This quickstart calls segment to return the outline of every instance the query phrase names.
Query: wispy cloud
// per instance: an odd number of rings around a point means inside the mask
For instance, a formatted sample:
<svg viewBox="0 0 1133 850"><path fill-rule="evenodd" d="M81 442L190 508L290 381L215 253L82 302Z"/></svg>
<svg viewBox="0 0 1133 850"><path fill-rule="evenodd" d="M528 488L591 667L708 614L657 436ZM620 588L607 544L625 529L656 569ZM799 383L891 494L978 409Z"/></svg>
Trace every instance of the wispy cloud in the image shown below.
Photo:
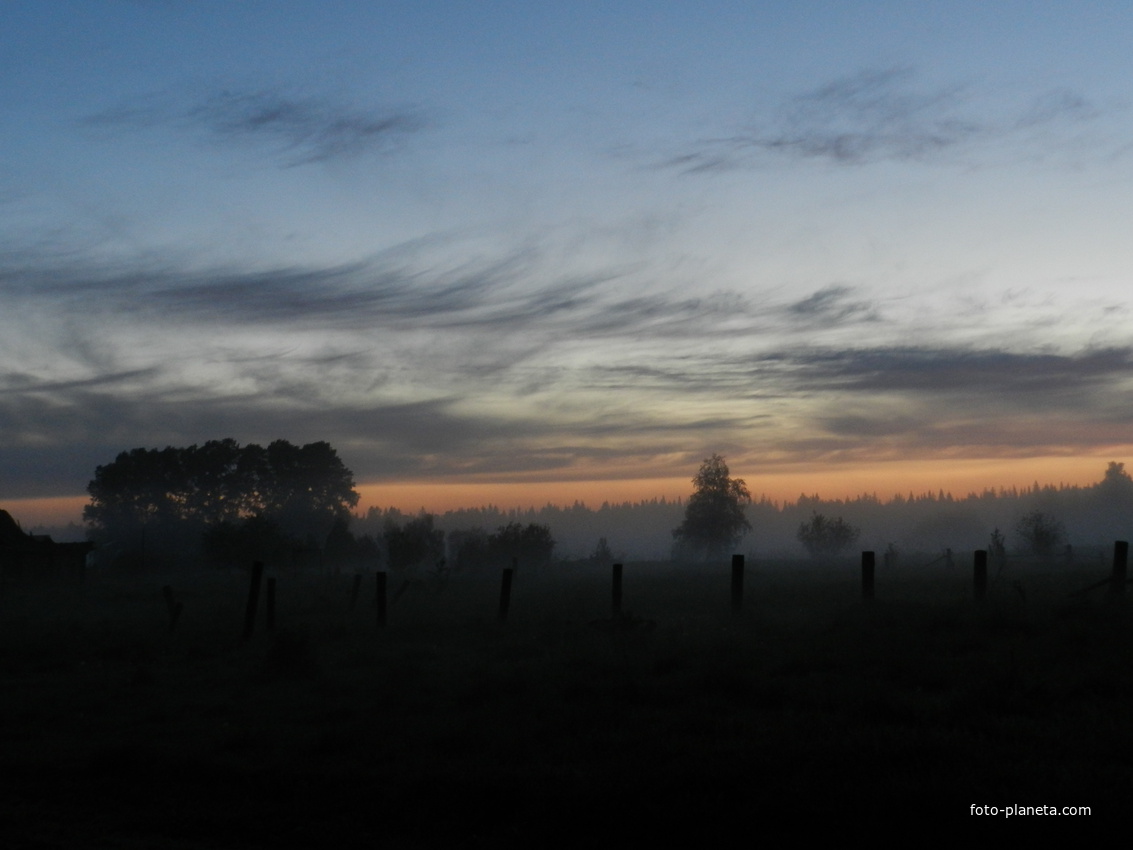
<svg viewBox="0 0 1133 850"><path fill-rule="evenodd" d="M1056 124L1091 120L1100 112L1082 95L1066 90L1043 93L1016 108L1015 115L986 116L971 88L963 85L944 87L920 87L914 69L904 67L861 71L784 100L774 114L753 122L731 134L702 140L668 160L666 165L688 173L724 170L756 164L767 157L826 161L841 165L862 165L882 161L935 161L951 153L970 150L977 144Z"/></svg>
<svg viewBox="0 0 1133 850"><path fill-rule="evenodd" d="M22 494L38 491L47 479L74 493L98 463L134 445L186 444L229 434L243 441L328 439L340 449L361 477L563 474L628 454L656 465L702 445L754 446L774 460L868 457L911 452L1024 452L1052 445L1052 435L1102 444L1125 428L1133 376L1133 348L1117 346L1059 351L1013 348L1003 342L898 344L903 329L863 287L830 284L786 300L727 291L696 296L677 288L643 293L611 272L554 277L535 253L521 252L498 260L439 269L407 254L339 266L207 271L46 259L0 267L0 297L13 309L1 318L0 352L12 366L0 378L0 446L52 466L35 472L23 460ZM851 335L868 322L875 344L863 346ZM51 447L84 446L83 452L61 451L56 465ZM80 454L84 465L64 470Z"/></svg>
<svg viewBox="0 0 1133 850"><path fill-rule="evenodd" d="M186 105L174 97L150 95L87 116L83 121L89 127L140 129L167 126L184 129L219 143L247 143L264 145L281 164L289 167L394 150L408 136L424 129L427 123L419 108L362 108L328 96L295 94L282 90L267 89L254 91L223 90Z"/></svg>
<svg viewBox="0 0 1133 850"><path fill-rule="evenodd" d="M1010 404L1034 398L1053 405L1068 392L1088 392L1098 384L1119 384L1133 379L1133 348L1090 349L1072 354L1013 352L999 349L937 348L900 347L894 348L836 351L793 352L781 359L788 362L795 380L809 387L824 390L936 394L953 397L957 394L992 396Z"/></svg>
<svg viewBox="0 0 1133 850"><path fill-rule="evenodd" d="M830 325L848 321L876 321L881 318L874 305L866 300L852 300L853 287L842 285L830 285L815 292L811 295L788 306L788 313L805 322L826 325Z"/></svg>

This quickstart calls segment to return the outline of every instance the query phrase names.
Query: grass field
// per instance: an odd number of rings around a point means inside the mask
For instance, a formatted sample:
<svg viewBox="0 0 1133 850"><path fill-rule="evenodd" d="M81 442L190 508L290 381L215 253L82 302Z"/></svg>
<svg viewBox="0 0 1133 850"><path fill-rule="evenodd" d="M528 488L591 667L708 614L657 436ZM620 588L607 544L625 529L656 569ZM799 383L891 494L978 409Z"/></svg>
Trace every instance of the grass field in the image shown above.
<svg viewBox="0 0 1133 850"><path fill-rule="evenodd" d="M83 847L437 846L601 846L665 837L723 840L738 823L748 833L783 822L804 829L838 816L885 827L901 809L926 824L970 818L969 805L1091 806L1093 817L1115 817L1126 802L1133 756L1133 617L1126 602L1071 592L1105 577L1105 569L1012 563L981 605L972 601L970 568L879 569L874 603L861 602L855 564L749 564L742 617L730 615L728 565L626 564L622 620L610 620L609 571L575 564L517 573L508 622L497 623L498 578L454 578L441 593L415 587L391 606L386 630L376 628L373 575L351 609L351 576L279 573L277 627L241 641L247 573L136 576L91 574L83 586L4 586L0 604L0 755L4 782L0 814L10 846ZM185 610L172 633L161 588L168 583Z"/></svg>

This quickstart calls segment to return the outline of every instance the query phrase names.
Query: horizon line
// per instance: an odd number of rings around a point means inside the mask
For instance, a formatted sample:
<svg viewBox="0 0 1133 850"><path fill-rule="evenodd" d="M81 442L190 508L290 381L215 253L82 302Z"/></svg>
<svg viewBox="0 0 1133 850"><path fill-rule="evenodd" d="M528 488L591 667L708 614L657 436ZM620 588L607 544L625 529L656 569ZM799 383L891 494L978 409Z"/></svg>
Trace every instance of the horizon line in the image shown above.
<svg viewBox="0 0 1133 850"><path fill-rule="evenodd" d="M665 479L630 479L632 480L453 484L407 482L355 485L359 494L370 493L349 513L353 519L363 519L370 509L382 511L395 510L408 517L424 513L440 516L465 511L495 511L502 514L538 512L547 508L565 510L578 506L596 512L604 507L637 506L657 502L684 504L692 493L691 479ZM820 490L801 488L792 496L765 490L752 495L752 505L769 503L779 511L793 507L805 500L841 504L870 501L887 506L899 501L962 501L989 497L1020 497L1044 490L1062 491L1094 487L1104 478L1104 467L1092 474L1088 480L1060 479L1056 485L1048 478L1045 484L1037 478L1026 484L1015 481L1009 484L956 487L914 485L890 490L890 495L883 497L877 487L851 491L833 486L827 490L841 491L823 496ZM5 500L0 506L26 528L83 526L82 509L89 501L89 495L35 497ZM639 486L650 481L680 482L684 492L660 491L648 496L638 492L631 496L579 497L561 499L501 497L502 491L591 489L604 485L611 490L625 489L626 484ZM500 495L481 501L452 501L453 491L497 491ZM411 495L422 496L448 491L450 497L431 507ZM383 493L387 498L376 499L377 492Z"/></svg>

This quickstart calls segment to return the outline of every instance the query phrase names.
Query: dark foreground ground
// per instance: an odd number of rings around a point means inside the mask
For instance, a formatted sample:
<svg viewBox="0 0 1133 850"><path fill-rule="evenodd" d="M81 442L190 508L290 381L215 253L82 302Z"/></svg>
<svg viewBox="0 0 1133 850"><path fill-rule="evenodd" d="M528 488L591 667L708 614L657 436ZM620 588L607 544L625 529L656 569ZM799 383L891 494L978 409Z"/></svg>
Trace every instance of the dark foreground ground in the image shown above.
<svg viewBox="0 0 1133 850"><path fill-rule="evenodd" d="M246 848L284 846L614 846L664 838L723 842L738 828L753 838L766 829L859 824L885 829L911 817L925 826L973 820L970 805L1090 806L1090 820L1124 818L1133 766L1133 617L1127 604L1107 601L1104 590L1070 595L1105 575L1104 568L1012 564L981 606L971 602L970 574L964 569L879 572L876 601L860 602L854 565L749 567L743 617L729 615L727 568L627 564L623 621L611 622L607 572L573 567L518 575L508 623L496 623L498 582L466 580L410 590L391 607L388 629L376 629L371 575L356 606L350 604L351 579L280 574L278 626L240 641L247 579L242 573L143 577L92 575L83 586L4 586L0 602L0 813L5 847ZM168 582L185 610L172 633L161 587Z"/></svg>

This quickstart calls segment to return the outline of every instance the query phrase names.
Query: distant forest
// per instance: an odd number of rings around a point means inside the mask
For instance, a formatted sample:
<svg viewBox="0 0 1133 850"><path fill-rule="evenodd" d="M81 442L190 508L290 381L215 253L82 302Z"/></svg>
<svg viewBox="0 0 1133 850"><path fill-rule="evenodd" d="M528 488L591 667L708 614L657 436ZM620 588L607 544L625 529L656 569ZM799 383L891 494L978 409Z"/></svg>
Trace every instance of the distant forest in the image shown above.
<svg viewBox="0 0 1133 850"><path fill-rule="evenodd" d="M1039 510L1065 525L1067 542L1083 553L1094 546L1107 547L1113 540L1133 538L1133 481L1122 463L1111 462L1097 483L1088 486L1044 485L1005 489L990 489L960 497L945 492L899 495L884 500L871 493L844 500L802 495L795 501L775 502L761 495L745 510L752 527L738 549L755 557L802 557L806 553L796 536L799 526L816 514L841 518L862 530L855 548L884 552L890 545L904 553L938 554L949 548L959 552L988 547L993 531L1003 534L1009 554L1026 548L1015 530L1022 517ZM614 558L636 560L669 558L673 546L672 532L684 518L685 501L660 499L604 504L594 509L578 501L571 505L507 510L491 506L453 510L435 516L435 527L447 533L478 528L490 532L510 523L546 525L555 539L555 556L561 559L585 559L594 554L603 538ZM401 525L417 515L392 508L372 508L351 518L350 532L380 540L388 518ZM58 540L82 540L86 529L74 524L62 528L34 527L30 531L50 534Z"/></svg>
<svg viewBox="0 0 1133 850"><path fill-rule="evenodd" d="M1034 485L1020 489L987 489L958 498L946 492L900 495L884 500L873 494L843 500L801 495L798 500L780 503L759 496L745 511L752 528L738 548L754 556L800 557L806 553L795 534L815 513L841 518L862 530L856 548L883 552L891 545L900 552L940 553L949 548L959 551L987 548L996 529L1004 536L1009 554L1026 548L1016 532L1017 523L1028 514L1039 510L1065 525L1068 543L1079 549L1104 546L1133 535L1133 480L1120 463L1112 462L1096 485L1080 486ZM491 506L450 511L436 515L436 527L446 532L478 528L490 531L510 523L547 525L553 533L557 557L581 559L594 554L602 538L615 557L629 560L669 558L673 543L672 530L681 523L686 508L683 500L654 499L640 502L604 503L595 510L579 502L566 506L503 510ZM372 508L355 518L350 527L355 534L379 537L387 517L400 524L413 516L394 508Z"/></svg>

